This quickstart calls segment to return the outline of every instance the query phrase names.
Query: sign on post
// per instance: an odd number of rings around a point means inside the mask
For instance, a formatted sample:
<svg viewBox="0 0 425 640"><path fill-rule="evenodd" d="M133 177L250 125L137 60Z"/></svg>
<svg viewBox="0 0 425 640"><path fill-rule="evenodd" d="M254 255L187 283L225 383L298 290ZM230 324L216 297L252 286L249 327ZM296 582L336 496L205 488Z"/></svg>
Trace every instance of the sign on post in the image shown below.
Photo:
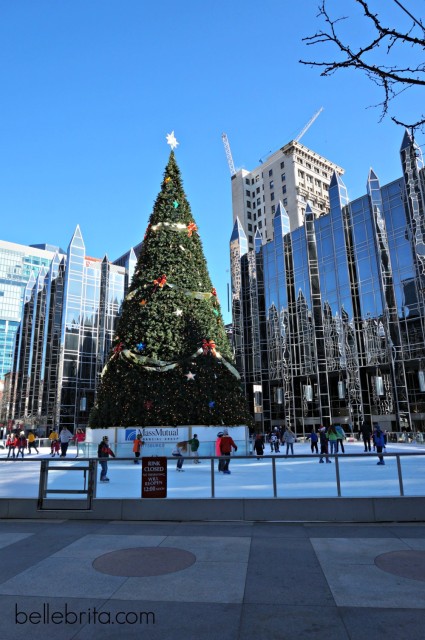
<svg viewBox="0 0 425 640"><path fill-rule="evenodd" d="M142 498L163 498L167 497L167 457L142 457Z"/></svg>

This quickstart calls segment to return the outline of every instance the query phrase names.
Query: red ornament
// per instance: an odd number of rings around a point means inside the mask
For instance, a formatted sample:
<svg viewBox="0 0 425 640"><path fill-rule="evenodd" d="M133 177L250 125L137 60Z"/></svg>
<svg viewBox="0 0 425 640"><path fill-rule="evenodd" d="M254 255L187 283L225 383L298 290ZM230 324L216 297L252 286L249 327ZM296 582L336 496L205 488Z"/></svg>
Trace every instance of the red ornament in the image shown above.
<svg viewBox="0 0 425 640"><path fill-rule="evenodd" d="M193 222L187 225L188 233L188 237L191 237L193 233L194 232L198 230L197 225Z"/></svg>
<svg viewBox="0 0 425 640"><path fill-rule="evenodd" d="M155 292L158 288L163 288L166 283L167 279L166 275L164 273L162 276L158 278L153 281L154 286L154 290Z"/></svg>
<svg viewBox="0 0 425 640"><path fill-rule="evenodd" d="M124 347L124 343L120 342L119 344L114 347L113 352L114 356L118 356L121 351L122 351Z"/></svg>
<svg viewBox="0 0 425 640"><path fill-rule="evenodd" d="M202 346L203 351L203 355L211 355L216 358L216 345L214 341L212 340L203 339Z"/></svg>

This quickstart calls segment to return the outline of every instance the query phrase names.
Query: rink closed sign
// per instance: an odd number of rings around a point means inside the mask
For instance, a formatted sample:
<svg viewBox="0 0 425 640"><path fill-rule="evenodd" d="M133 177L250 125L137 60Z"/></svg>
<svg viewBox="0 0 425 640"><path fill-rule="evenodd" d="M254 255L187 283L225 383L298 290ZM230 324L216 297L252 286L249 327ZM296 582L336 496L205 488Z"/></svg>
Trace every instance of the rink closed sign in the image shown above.
<svg viewBox="0 0 425 640"><path fill-rule="evenodd" d="M167 497L167 461L166 457L142 457L142 498L163 498Z"/></svg>

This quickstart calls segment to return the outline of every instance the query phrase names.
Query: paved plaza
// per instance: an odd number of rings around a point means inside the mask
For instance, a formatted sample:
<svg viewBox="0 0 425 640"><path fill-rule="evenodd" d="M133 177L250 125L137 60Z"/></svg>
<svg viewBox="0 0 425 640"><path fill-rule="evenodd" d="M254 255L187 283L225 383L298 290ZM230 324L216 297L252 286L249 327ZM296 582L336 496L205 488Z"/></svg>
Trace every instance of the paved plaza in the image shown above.
<svg viewBox="0 0 425 640"><path fill-rule="evenodd" d="M7 640L26 638L70 640L132 638L155 640L213 640L302 640L306 638L329 640L362 640L366 637L389 640L422 640L425 603L425 524L331 524L309 523L131 522L2 520L0 524L0 596L1 600L0 639Z"/></svg>

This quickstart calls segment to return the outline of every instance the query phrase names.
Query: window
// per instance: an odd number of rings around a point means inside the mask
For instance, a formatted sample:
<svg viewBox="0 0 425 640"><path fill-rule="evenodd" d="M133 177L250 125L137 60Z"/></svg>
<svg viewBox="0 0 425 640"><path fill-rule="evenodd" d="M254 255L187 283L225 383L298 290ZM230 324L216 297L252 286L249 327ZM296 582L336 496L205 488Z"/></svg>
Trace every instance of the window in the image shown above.
<svg viewBox="0 0 425 640"><path fill-rule="evenodd" d="M273 175L273 171L271 168L269 171L269 177Z"/></svg>
<svg viewBox="0 0 425 640"><path fill-rule="evenodd" d="M320 180L316 179L315 178L315 182L316 186L320 187L321 185L321 184Z"/></svg>
<svg viewBox="0 0 425 640"><path fill-rule="evenodd" d="M271 201L274 201L275 195L274 197L274 193L273 191L270 195Z"/></svg>
<svg viewBox="0 0 425 640"><path fill-rule="evenodd" d="M254 178L252 178L251 183L252 186L254 183Z"/></svg>
<svg viewBox="0 0 425 640"><path fill-rule="evenodd" d="M246 196L251 197L251 192L248 190L246 190Z"/></svg>
<svg viewBox="0 0 425 640"><path fill-rule="evenodd" d="M254 213L253 216L253 220L256 221L256 213Z"/></svg>
<svg viewBox="0 0 425 640"><path fill-rule="evenodd" d="M303 160L299 157L297 159L298 163L302 165L303 164Z"/></svg>
<svg viewBox="0 0 425 640"><path fill-rule="evenodd" d="M260 193L260 187L258 187L257 186L256 191L257 194Z"/></svg>
<svg viewBox="0 0 425 640"><path fill-rule="evenodd" d="M311 170L312 166L311 168L311 164L306 162L306 167Z"/></svg>
<svg viewBox="0 0 425 640"><path fill-rule="evenodd" d="M285 181L286 179L286 177L285 173L282 173L281 176L281 181Z"/></svg>
<svg viewBox="0 0 425 640"><path fill-rule="evenodd" d="M248 224L248 231L252 232L252 224Z"/></svg>
<svg viewBox="0 0 425 640"><path fill-rule="evenodd" d="M247 178L246 177L245 182L248 186L250 183L250 182L249 178Z"/></svg>
<svg viewBox="0 0 425 640"><path fill-rule="evenodd" d="M283 205L286 206L287 206L287 199L286 197L283 201Z"/></svg>
<svg viewBox="0 0 425 640"><path fill-rule="evenodd" d="M287 190L287 189L286 185L283 185L282 188L282 194L285 194Z"/></svg>
<svg viewBox="0 0 425 640"><path fill-rule="evenodd" d="M272 179L269 184L270 188L270 189L274 188L274 182Z"/></svg>
<svg viewBox="0 0 425 640"><path fill-rule="evenodd" d="M271 210L272 214L276 213L275 212L276 206L274 205L272 205Z"/></svg>
<svg viewBox="0 0 425 640"><path fill-rule="evenodd" d="M255 182L258 182L259 180L259 176L258 174L255 178Z"/></svg>
<svg viewBox="0 0 425 640"><path fill-rule="evenodd" d="M249 234L248 239L249 243L252 244L253 242L253 237L250 235Z"/></svg>
<svg viewBox="0 0 425 640"><path fill-rule="evenodd" d="M280 168L283 169L285 165L285 164L283 160L280 164Z"/></svg>
<svg viewBox="0 0 425 640"><path fill-rule="evenodd" d="M247 200L246 205L248 208L251 208L251 203L252 202L248 201Z"/></svg>
<svg viewBox="0 0 425 640"><path fill-rule="evenodd" d="M257 198L257 205L259 206L261 203L261 199L259 198Z"/></svg>
<svg viewBox="0 0 425 640"><path fill-rule="evenodd" d="M252 207L253 205L254 210L256 207L256 205L254 200Z"/></svg>
<svg viewBox="0 0 425 640"><path fill-rule="evenodd" d="M252 219L252 215L250 211L247 212L247 217L248 219Z"/></svg>
<svg viewBox="0 0 425 640"><path fill-rule="evenodd" d="M314 167L315 172L318 173L320 172L318 167Z"/></svg>
<svg viewBox="0 0 425 640"><path fill-rule="evenodd" d="M302 170L298 170L298 176L303 179L304 179L304 172Z"/></svg>
<svg viewBox="0 0 425 640"><path fill-rule="evenodd" d="M308 183L312 183L313 181L312 177L311 176L307 174L306 177L306 179Z"/></svg>
<svg viewBox="0 0 425 640"><path fill-rule="evenodd" d="M326 172L324 171L322 171L322 176L327 179L328 179L328 176Z"/></svg>

